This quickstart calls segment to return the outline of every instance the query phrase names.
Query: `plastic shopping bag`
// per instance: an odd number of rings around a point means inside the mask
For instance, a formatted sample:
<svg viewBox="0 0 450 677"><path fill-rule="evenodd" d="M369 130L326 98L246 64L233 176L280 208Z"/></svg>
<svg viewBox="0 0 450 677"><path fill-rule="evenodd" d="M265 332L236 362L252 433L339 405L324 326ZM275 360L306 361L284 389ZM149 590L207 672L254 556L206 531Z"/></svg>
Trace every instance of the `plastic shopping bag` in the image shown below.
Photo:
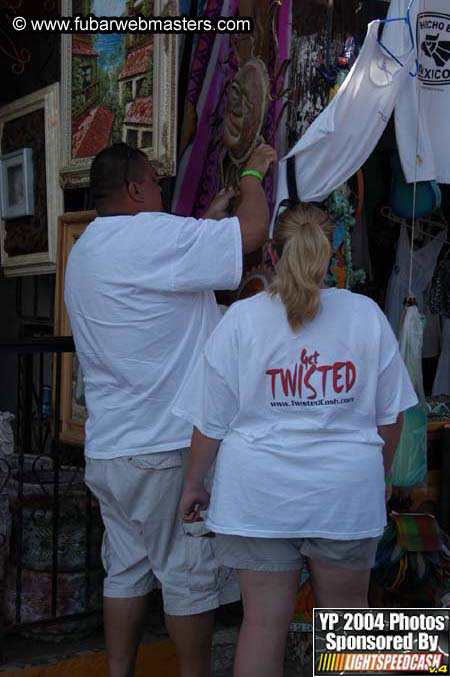
<svg viewBox="0 0 450 677"><path fill-rule="evenodd" d="M418 404L404 412L404 422L400 442L395 454L392 470L392 482L394 486L405 487L411 487L423 482L427 471L427 412L423 387L422 364L422 353L424 321L416 305L407 307L400 329L399 341L401 354L404 360L419 401Z"/></svg>

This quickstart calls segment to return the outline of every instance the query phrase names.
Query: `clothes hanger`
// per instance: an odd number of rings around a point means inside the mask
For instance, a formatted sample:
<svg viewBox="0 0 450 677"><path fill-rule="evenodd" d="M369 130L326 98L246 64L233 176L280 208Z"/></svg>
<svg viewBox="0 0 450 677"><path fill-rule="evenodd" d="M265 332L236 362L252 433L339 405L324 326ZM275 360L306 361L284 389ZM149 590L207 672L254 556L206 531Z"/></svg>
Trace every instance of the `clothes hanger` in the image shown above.
<svg viewBox="0 0 450 677"><path fill-rule="evenodd" d="M383 206L380 213L386 218L395 223L406 226L408 229L412 230L412 226L408 224L407 220L394 214L389 206ZM421 224L439 228L442 233L447 232L448 224L444 221L436 221L428 219L417 219L416 222L420 227ZM415 232L419 233L431 239L439 240L446 244L450 244L450 241L443 237L439 234L433 235L423 229L415 227Z"/></svg>
<svg viewBox="0 0 450 677"><path fill-rule="evenodd" d="M411 48L409 54L415 47L415 41L412 27L410 14L411 10L414 0L409 0L407 11L405 17L399 17L380 20L380 24L383 23L390 23L398 21L404 21L408 28L409 35L411 42ZM398 57L392 53L390 49L385 46L382 42L380 37L378 37L378 43L385 51L392 58L402 67L405 65L398 59ZM410 73L411 77L416 77L418 75L419 69L418 57L416 56L415 60L416 68L416 73Z"/></svg>

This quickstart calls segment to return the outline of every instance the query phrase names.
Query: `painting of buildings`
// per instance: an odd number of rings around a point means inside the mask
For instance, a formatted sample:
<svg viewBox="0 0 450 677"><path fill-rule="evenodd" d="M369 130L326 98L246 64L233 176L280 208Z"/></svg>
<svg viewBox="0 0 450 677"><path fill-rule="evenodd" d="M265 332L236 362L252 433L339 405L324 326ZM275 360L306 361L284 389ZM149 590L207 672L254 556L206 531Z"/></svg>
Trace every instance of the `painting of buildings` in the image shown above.
<svg viewBox="0 0 450 677"><path fill-rule="evenodd" d="M97 34L93 35L79 34L72 37L72 159L88 158L94 156L109 144L124 141L135 147L146 148L152 146L153 112L153 36L149 34ZM104 16L130 16L140 14L151 16L154 10L153 0L73 0L73 14Z"/></svg>

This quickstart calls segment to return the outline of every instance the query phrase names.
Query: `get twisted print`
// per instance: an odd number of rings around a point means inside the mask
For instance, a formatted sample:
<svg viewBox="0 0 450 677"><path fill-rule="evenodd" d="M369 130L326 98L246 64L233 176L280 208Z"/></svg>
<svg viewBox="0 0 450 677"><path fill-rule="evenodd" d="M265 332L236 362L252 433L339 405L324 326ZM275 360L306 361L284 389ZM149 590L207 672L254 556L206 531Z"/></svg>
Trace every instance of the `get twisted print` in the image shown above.
<svg viewBox="0 0 450 677"><path fill-rule="evenodd" d="M291 398L289 405L296 406L304 406L312 401L318 406L351 402L353 398L336 399L336 395L349 393L356 383L357 373L356 367L352 361L336 361L331 364L320 364L320 353L316 350L309 355L304 347L300 353L299 361L292 368L270 368L264 373L271 378L272 406L277 406L280 397ZM301 401L292 399L296 397ZM321 397L329 399L318 399ZM309 402L305 403L304 398Z"/></svg>

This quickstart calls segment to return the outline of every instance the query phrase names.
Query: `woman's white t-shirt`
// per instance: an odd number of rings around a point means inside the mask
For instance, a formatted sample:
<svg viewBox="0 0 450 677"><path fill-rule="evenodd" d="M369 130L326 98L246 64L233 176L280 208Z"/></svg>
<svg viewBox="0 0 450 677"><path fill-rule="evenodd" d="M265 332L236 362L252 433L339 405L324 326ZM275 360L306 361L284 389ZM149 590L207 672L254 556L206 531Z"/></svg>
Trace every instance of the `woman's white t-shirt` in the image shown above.
<svg viewBox="0 0 450 677"><path fill-rule="evenodd" d="M343 290L327 289L321 291L321 308L315 319L296 332L291 331L281 299L263 293L233 305L212 334L192 373L186 379L176 399L174 413L192 423L206 436L223 440L218 453L207 521L208 528L219 533L268 538L319 537L346 540L374 537L382 533L386 520L384 496L385 489L381 439L376 426L394 423L400 412L416 404L417 399L398 349L398 343L385 316L371 299Z"/></svg>

